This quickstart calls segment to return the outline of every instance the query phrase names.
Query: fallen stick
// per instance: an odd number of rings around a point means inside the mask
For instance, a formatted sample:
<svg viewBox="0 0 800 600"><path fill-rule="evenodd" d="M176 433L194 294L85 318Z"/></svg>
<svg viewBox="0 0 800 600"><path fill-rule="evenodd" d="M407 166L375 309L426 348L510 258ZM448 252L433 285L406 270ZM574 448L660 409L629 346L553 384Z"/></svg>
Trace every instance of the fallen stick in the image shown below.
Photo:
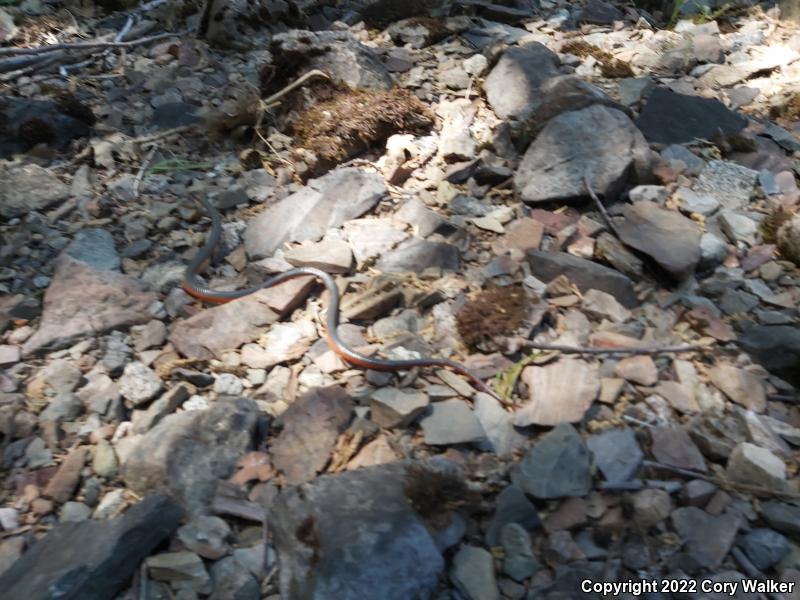
<svg viewBox="0 0 800 600"><path fill-rule="evenodd" d="M187 32L168 32L129 41L108 41L61 43L35 48L0 48L0 56L31 55L43 54L60 50L88 49L103 48L127 48L145 44L167 38L172 37L180 37Z"/></svg>
<svg viewBox="0 0 800 600"><path fill-rule="evenodd" d="M555 351L570 354L625 354L638 355L661 354L689 352L703 352L711 349L707 346L697 345L671 346L651 346L631 348L601 348L579 347L545 343L525 342L524 347L540 350Z"/></svg>

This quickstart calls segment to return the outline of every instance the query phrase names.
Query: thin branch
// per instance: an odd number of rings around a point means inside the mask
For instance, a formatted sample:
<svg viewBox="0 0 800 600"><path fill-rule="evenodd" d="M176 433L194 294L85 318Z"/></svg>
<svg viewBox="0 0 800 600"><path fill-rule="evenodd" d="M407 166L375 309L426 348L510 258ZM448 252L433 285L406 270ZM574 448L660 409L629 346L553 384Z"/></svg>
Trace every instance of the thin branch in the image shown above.
<svg viewBox="0 0 800 600"><path fill-rule="evenodd" d="M148 152L144 159L140 168L134 180L133 189L134 198L138 198L141 185L145 172L149 165L158 148L158 144L154 144Z"/></svg>
<svg viewBox="0 0 800 600"><path fill-rule="evenodd" d="M263 100L262 101L264 105L270 105L285 95L304 84L308 80L316 77L320 77L330 81L330 76L326 73L318 69L315 69L308 72L276 93Z"/></svg>
<svg viewBox="0 0 800 600"><path fill-rule="evenodd" d="M616 226L611 219L604 205L594 191L590 183L588 169L584 171L583 181L587 191L594 202L605 222L611 231L617 238L621 239Z"/></svg>
<svg viewBox="0 0 800 600"><path fill-rule="evenodd" d="M167 32L134 40L117 42L111 41L105 41L66 43L61 43L35 48L0 48L0 56L25 55L35 55L47 53L59 50L89 49L100 48L127 48L145 44L162 39L184 35L187 32Z"/></svg>
<svg viewBox="0 0 800 600"><path fill-rule="evenodd" d="M531 342L527 341L523 344L530 349L555 351L570 354L590 354L594 355L603 354L618 354L641 355L664 354L691 352L704 352L710 350L708 346L698 345L668 346L647 346L632 348L602 348L576 347L563 345Z"/></svg>

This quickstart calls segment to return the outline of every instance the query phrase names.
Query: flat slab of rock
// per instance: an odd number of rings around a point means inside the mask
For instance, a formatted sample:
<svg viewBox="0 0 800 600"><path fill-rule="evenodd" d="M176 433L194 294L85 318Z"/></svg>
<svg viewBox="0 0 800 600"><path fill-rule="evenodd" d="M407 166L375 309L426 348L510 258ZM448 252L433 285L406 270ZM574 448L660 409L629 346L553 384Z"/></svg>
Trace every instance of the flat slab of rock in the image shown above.
<svg viewBox="0 0 800 600"><path fill-rule="evenodd" d="M411 272L420 273L428 268L438 268L445 271L457 271L460 267L460 255L458 247L444 242L436 242L415 238L411 238L383 256L376 266L379 271L386 273L398 273Z"/></svg>
<svg viewBox="0 0 800 600"><path fill-rule="evenodd" d="M430 408L430 413L419 421L425 435L425 443L431 445L445 445L485 441L486 435L478 418L469 406L461 400L453 399L433 403Z"/></svg>
<svg viewBox="0 0 800 600"><path fill-rule="evenodd" d="M149 554L178 527L183 512L174 501L164 496L152 496L135 505L118 518L103 521L95 520L59 524L32 547L0 577L0 594L5 598L24 598L28 600L49 600L56 597L90 600L107 600L123 590L142 561Z"/></svg>
<svg viewBox="0 0 800 600"><path fill-rule="evenodd" d="M718 567L731 549L741 523L741 517L737 514L728 513L715 517L696 507L684 507L674 510L671 514L672 524L676 531L684 541L686 549L701 566L712 569Z"/></svg>
<svg viewBox="0 0 800 600"><path fill-rule="evenodd" d="M563 252L528 250L525 255L531 269L531 274L544 282L548 282L563 274L583 292L594 289L613 295L619 303L628 308L638 306L638 300L631 280L619 272L589 260L573 256Z"/></svg>
<svg viewBox="0 0 800 600"><path fill-rule="evenodd" d="M742 442L736 446L729 456L727 467L727 475L733 480L741 483L763 487L779 491L787 490L786 475L786 467L783 461L766 449L747 442Z"/></svg>
<svg viewBox="0 0 800 600"><path fill-rule="evenodd" d="M168 338L178 352L187 358L199 358L204 359L221 356L223 352L238 348L242 345L258 338L265 330L267 326L279 320L299 305L316 285L316 279L311 277L290 280L275 287L257 291L247 296L203 311L187 319L179 321L173 324Z"/></svg>
<svg viewBox="0 0 800 600"><path fill-rule="evenodd" d="M69 194L69 187L48 170L35 164L21 165L12 165L0 164L0 216L8 219L27 214L28 212L41 210L59 201L66 199Z"/></svg>
<svg viewBox="0 0 800 600"><path fill-rule="evenodd" d="M353 260L353 254L347 242L336 240L330 240L298 246L289 250L284 255L285 260L296 267L313 267L329 273L346 273L351 267Z"/></svg>
<svg viewBox="0 0 800 600"><path fill-rule="evenodd" d="M537 107L540 101L539 89L548 78L559 75L558 67L559 61L558 56L540 43L535 42L519 47L511 47L506 51L486 78L484 88L489 104L500 119L511 118L521 120L529 116Z"/></svg>
<svg viewBox="0 0 800 600"><path fill-rule="evenodd" d="M561 424L540 439L511 471L511 481L536 498L547 499L587 495L591 487L592 477L591 473L590 454L581 436L571 425Z"/></svg>
<svg viewBox="0 0 800 600"><path fill-rule="evenodd" d="M636 123L648 141L666 144L682 144L698 139L711 139L739 132L747 126L747 119L730 110L718 100L705 98L677 93L665 88L657 87L652 92Z"/></svg>
<svg viewBox="0 0 800 600"><path fill-rule="evenodd" d="M584 181L585 173L593 190L599 195L612 196L621 190L626 182L630 169L645 170L650 161L650 150L643 136L625 113L605 106L593 105L580 110L563 113L548 122L527 150L514 177L514 184L523 201L532 204L589 197Z"/></svg>
<svg viewBox="0 0 800 600"><path fill-rule="evenodd" d="M707 195L717 200L724 209L734 210L745 208L749 203L754 191L754 187L758 178L758 171L727 161L716 160L709 162L701 172L694 184L693 191L699 194Z"/></svg>
<svg viewBox="0 0 800 600"><path fill-rule="evenodd" d="M697 470L703 472L707 470L703 456L688 434L684 429L676 427L655 427L650 429L652 438L652 453L659 462L681 468Z"/></svg>
<svg viewBox="0 0 800 600"><path fill-rule="evenodd" d="M318 241L329 228L335 228L352 219L359 217L372 208L386 193L385 183L379 174L352 167L336 169L317 179L311 180L304 188L272 205L248 223L244 237L247 253L252 260L270 256L286 242Z"/></svg>
<svg viewBox="0 0 800 600"><path fill-rule="evenodd" d="M407 496L406 463L395 463L332 475L325 475L310 483L282 492L272 505L270 523L279 560L281 597L290 600L361 600L365 598L396 600L432 597L444 568L444 561L425 525L412 508Z"/></svg>
<svg viewBox="0 0 800 600"><path fill-rule="evenodd" d="M99 271L84 263L63 255L59 259L53 278L44 296L43 314L37 330L24 344L22 350L24 357L42 350L63 348L86 336L96 336L114 329L122 329L149 321L148 309L157 297L135 278L105 270Z"/></svg>
<svg viewBox="0 0 800 600"><path fill-rule="evenodd" d="M487 437L485 445L488 449L500 455L505 455L526 444L527 438L516 430L513 424L513 415L506 411L496 399L486 393L477 393L474 398L474 411Z"/></svg>
<svg viewBox="0 0 800 600"><path fill-rule="evenodd" d="M759 325L746 328L739 339L741 346L770 372L796 386L800 386L800 331L796 326L782 325L773 325L763 326Z"/></svg>
<svg viewBox="0 0 800 600"><path fill-rule="evenodd" d="M339 386L312 389L295 400L280 417L283 428L270 447L274 466L284 474L287 484L295 485L311 481L325 466L340 434L346 429L350 421L353 408L353 402L347 393Z"/></svg>
<svg viewBox="0 0 800 600"><path fill-rule="evenodd" d="M258 408L254 401L241 398L233 400L217 400L208 410L187 411L166 416L148 432L141 436L125 457L121 472L122 478L130 489L140 494L155 490L165 490L180 501L189 512L196 514L206 510L215 493L219 480L229 477L235 469L236 460L252 447L258 412Z"/></svg>
<svg viewBox="0 0 800 600"><path fill-rule="evenodd" d="M697 223L675 211L664 209L653 202L644 201L624 206L623 212L624 218L616 220L616 226L623 243L649 256L660 266L677 279L681 280L693 273L700 258L700 239L702 233Z"/></svg>
<svg viewBox="0 0 800 600"><path fill-rule="evenodd" d="M625 482L633 478L642 462L644 455L633 431L627 427L622 429L609 429L590 437L587 442L588 449L593 453L595 462L603 475L608 482L615 483Z"/></svg>
<svg viewBox="0 0 800 600"><path fill-rule="evenodd" d="M522 379L530 390L528 402L515 413L513 421L514 425L521 427L532 425L557 425L563 423L573 423L581 420L596 398L600 390L600 380L597 370L581 360L572 358L562 358L556 362L543 366L530 366L525 368L522 374Z"/></svg>
<svg viewBox="0 0 800 600"><path fill-rule="evenodd" d="M761 413L766 409L766 395L762 381L759 377L742 369L737 368L730 364L722 363L715 366L708 372L711 382L727 396L732 400L750 410Z"/></svg>

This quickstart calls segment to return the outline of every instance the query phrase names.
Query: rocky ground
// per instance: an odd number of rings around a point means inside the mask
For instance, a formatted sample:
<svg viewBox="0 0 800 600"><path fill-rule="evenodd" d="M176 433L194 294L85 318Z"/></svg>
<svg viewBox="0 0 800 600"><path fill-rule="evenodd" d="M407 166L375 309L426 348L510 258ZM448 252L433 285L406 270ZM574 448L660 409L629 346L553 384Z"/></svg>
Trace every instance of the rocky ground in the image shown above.
<svg viewBox="0 0 800 600"><path fill-rule="evenodd" d="M800 154L800 29L770 7L690 3L674 14L597 0L402 2L362 0L321 7L314 2L211 3L203 12L186 2L152 2L137 8L61 6L28 0L0 11L0 374L0 598L295 599L427 598L476 600L602 597L581 591L581 582L766 579L800 584L799 406L800 192L796 183ZM354 349L387 357L439 356L461 361L492 384L509 408L449 371L382 373L349 368L322 338L325 297L312 281L300 279L215 308L193 301L178 284L209 228L197 197L209 198L224 215L224 235L205 276L217 288L235 289L295 266L311 265L335 274L343 295L341 335ZM118 43L27 55L22 49L80 38ZM673 586L647 598L728 598ZM735 598L800 598L794 593L747 593L739 587ZM580 352L541 351L542 343L584 349Z"/></svg>

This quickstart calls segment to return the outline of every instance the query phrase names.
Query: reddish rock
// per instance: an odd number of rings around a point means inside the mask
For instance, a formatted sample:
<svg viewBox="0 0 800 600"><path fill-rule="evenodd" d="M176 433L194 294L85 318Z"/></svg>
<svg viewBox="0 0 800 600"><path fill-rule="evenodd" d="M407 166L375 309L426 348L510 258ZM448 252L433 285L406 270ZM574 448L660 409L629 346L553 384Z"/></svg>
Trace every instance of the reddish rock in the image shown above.
<svg viewBox="0 0 800 600"><path fill-rule="evenodd" d="M71 499L79 482L81 473L87 456L87 449L82 446L71 451L67 456L58 469L55 475L49 482L44 490L44 495L60 503L64 503Z"/></svg>

